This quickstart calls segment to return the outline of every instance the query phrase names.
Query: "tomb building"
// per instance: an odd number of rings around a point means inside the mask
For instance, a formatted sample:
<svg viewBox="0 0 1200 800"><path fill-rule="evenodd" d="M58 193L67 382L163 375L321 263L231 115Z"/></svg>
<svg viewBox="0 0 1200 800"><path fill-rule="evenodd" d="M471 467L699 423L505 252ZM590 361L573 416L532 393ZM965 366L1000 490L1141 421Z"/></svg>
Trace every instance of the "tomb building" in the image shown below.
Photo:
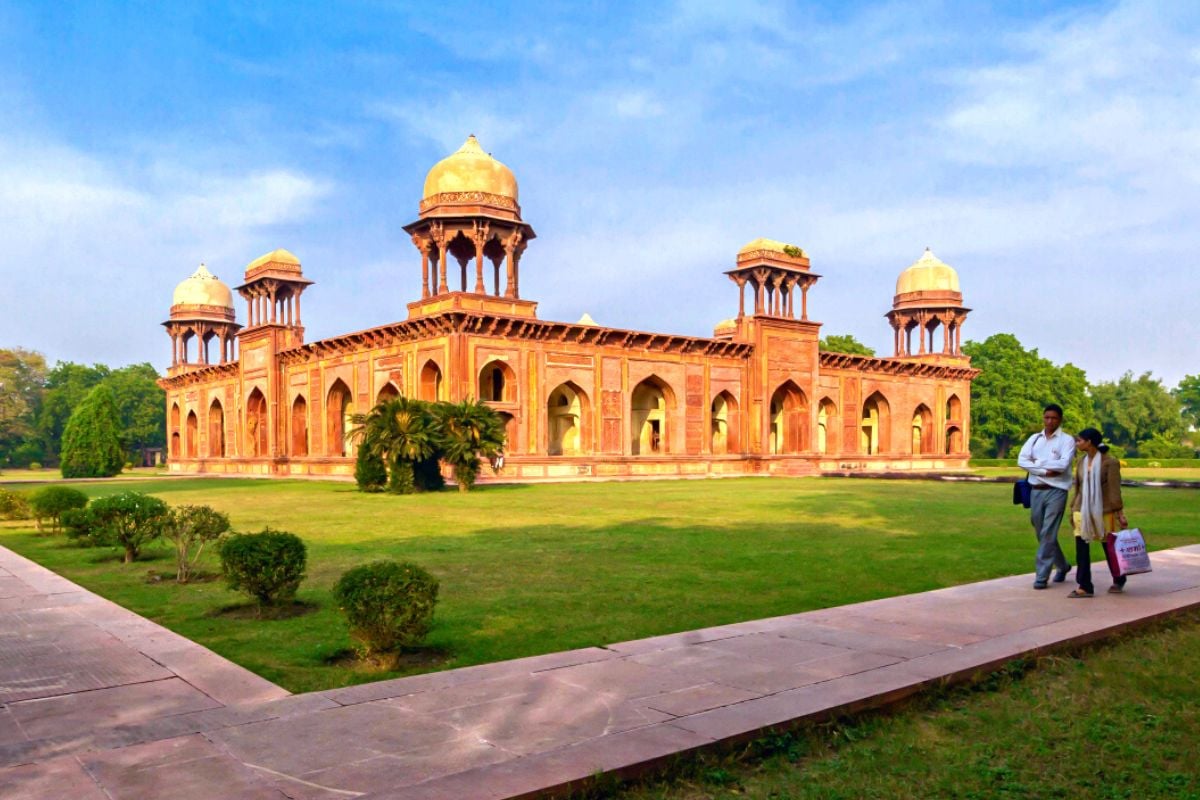
<svg viewBox="0 0 1200 800"><path fill-rule="evenodd" d="M539 319L536 302L521 296L520 270L536 232L522 217L516 176L472 138L428 172L416 220L405 226L420 259L419 294L408 306L406 320L310 342L305 340L300 298L311 284L296 256L281 248L251 261L236 291L245 302L245 325L237 323L232 290L203 266L176 288L166 328L172 342L172 364L160 382L167 394L169 470L184 473L352 476L355 468L351 417L394 395L450 401L479 397L500 413L507 431L503 480L522 480L965 469L968 460L970 382L977 373L961 350L961 328L967 316L956 271L927 251L898 277L888 321L894 331L894 353L883 357L823 352L818 345L821 324L811 318L810 294L819 280L804 249L768 238L754 239L739 250L727 275L736 289L737 316L717 324L711 337L610 328L587 317L575 323Z"/></svg>

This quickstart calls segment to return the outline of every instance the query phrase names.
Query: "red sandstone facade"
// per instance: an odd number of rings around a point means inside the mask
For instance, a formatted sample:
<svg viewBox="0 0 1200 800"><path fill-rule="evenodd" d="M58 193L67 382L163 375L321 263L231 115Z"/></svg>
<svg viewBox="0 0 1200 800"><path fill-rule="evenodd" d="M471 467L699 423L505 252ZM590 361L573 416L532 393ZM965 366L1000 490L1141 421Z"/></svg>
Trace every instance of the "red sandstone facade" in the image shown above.
<svg viewBox="0 0 1200 800"><path fill-rule="evenodd" d="M167 391L169 466L175 472L274 475L352 475L355 464L349 417L396 393L431 400L484 399L505 417L508 434L503 480L762 474L800 475L836 471L935 470L966 467L971 367L959 347L966 314L954 271L928 253L901 274L888 318L895 332L895 356L883 358L819 352L819 323L808 320L808 293L818 279L801 249L760 238L741 249L729 276L739 289L739 316L718 325L712 337L684 336L539 320L535 303L519 297L520 260L535 232L520 217L515 177L504 166L482 152L473 139L429 172L418 220L406 227L421 255L421 298L408 305L408 320L310 343L304 341L299 298L309 284L296 257L281 249L251 262L237 291L247 301L247 325L236 325L230 291L203 268L179 286L166 327L173 341L173 364L161 384Z"/></svg>

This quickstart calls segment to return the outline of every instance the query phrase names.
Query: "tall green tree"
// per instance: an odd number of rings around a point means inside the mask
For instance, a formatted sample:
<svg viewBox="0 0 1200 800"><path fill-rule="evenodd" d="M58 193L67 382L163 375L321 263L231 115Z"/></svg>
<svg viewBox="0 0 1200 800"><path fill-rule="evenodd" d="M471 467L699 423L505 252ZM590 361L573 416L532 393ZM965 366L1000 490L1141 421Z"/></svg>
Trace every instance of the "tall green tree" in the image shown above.
<svg viewBox="0 0 1200 800"><path fill-rule="evenodd" d="M503 450L505 439L505 426L498 414L484 402L477 400L464 400L457 403L440 403L435 406L434 412L438 422L443 457L453 468L459 491L468 491L474 486L480 470L480 457L491 458Z"/></svg>
<svg viewBox="0 0 1200 800"><path fill-rule="evenodd" d="M119 473L122 469L126 459L121 436L119 413L110 388L103 384L94 388L75 409L67 423L63 433L61 454L61 471L64 478L91 477L110 477Z"/></svg>
<svg viewBox="0 0 1200 800"><path fill-rule="evenodd" d="M41 460L41 450L36 437L37 420L44 398L47 369L44 357L39 353L19 348L0 350L0 464L15 463L23 465L32 460Z"/></svg>
<svg viewBox="0 0 1200 800"><path fill-rule="evenodd" d="M62 440L66 425L77 406L82 402L89 392L112 373L108 366L100 365L89 366L59 361L47 374L45 396L38 418L37 428L45 449L46 459L51 460L59 458Z"/></svg>
<svg viewBox="0 0 1200 800"><path fill-rule="evenodd" d="M1092 398L1101 429L1106 439L1136 454L1143 444L1155 441L1154 449L1161 451L1164 444L1179 444L1185 430L1179 400L1166 389L1162 382L1147 372L1135 378L1131 372L1126 372L1118 381L1099 383L1092 387Z"/></svg>
<svg viewBox="0 0 1200 800"><path fill-rule="evenodd" d="M1185 422L1190 430L1200 429L1200 375L1189 375L1184 377L1172 392L1180 404Z"/></svg>
<svg viewBox="0 0 1200 800"><path fill-rule="evenodd" d="M129 453L136 453L144 448L165 447L166 399L165 391L157 385L158 373L148 362L126 366L112 371L104 381L111 389L119 412L125 445Z"/></svg>
<svg viewBox="0 0 1200 800"><path fill-rule="evenodd" d="M972 449L977 455L1007 458L1014 446L1019 447L1027 437L1040 428L1043 408L1047 403L1056 403L1064 407L1064 428L1073 431L1095 424L1095 416L1087 390L1088 385L1084 371L1069 363L1059 366L1040 356L1037 349L1026 350L1014 335L1000 332L981 342L967 341L962 350L972 358L972 366L982 371L971 386Z"/></svg>
<svg viewBox="0 0 1200 800"><path fill-rule="evenodd" d="M819 351L857 355L874 356L876 351L862 343L852 335L835 335L823 337L819 343Z"/></svg>

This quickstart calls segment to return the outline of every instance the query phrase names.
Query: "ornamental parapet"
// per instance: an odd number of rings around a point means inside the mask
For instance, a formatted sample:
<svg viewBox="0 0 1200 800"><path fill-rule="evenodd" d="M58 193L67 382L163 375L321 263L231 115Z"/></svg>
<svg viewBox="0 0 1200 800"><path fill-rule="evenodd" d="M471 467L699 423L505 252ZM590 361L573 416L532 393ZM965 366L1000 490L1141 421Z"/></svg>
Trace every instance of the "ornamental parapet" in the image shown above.
<svg viewBox="0 0 1200 800"><path fill-rule="evenodd" d="M821 351L819 355L820 368L852 370L860 372L871 372L889 375L916 377L930 377L948 380L971 380L982 372L972 367L933 362L837 353Z"/></svg>

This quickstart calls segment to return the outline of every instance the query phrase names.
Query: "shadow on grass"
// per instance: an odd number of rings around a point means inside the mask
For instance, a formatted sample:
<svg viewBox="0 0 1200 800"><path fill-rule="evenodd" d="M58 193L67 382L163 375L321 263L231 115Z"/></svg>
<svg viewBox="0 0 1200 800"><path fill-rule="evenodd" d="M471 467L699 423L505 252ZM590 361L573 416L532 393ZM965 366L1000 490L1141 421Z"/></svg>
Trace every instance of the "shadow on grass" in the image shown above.
<svg viewBox="0 0 1200 800"><path fill-rule="evenodd" d="M252 602L243 602L221 606L210 610L204 616L212 618L229 619L276 620L286 620L304 616L320 610L320 605L313 602L295 600L288 603L262 606Z"/></svg>
<svg viewBox="0 0 1200 800"><path fill-rule="evenodd" d="M431 646L424 646L413 648L407 648L397 655L373 657L363 654L352 648L339 649L323 658L323 663L329 666L367 672L388 673L397 673L403 675L434 671L441 669L453 659L454 655L449 649Z"/></svg>

